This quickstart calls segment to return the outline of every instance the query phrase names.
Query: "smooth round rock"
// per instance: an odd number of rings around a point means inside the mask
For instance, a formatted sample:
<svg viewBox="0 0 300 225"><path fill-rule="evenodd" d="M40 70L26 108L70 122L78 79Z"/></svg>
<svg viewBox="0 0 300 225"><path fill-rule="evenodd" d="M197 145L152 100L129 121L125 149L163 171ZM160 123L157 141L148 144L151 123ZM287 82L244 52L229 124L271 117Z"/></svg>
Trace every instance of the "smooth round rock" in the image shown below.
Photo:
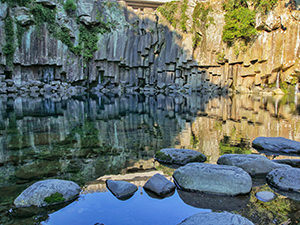
<svg viewBox="0 0 300 225"><path fill-rule="evenodd" d="M266 156L251 154L227 154L222 156L218 159L217 163L223 165L228 165L240 167L252 176L264 176L274 169L279 168L291 168L289 165L279 164L272 161L265 157Z"/></svg>
<svg viewBox="0 0 300 225"><path fill-rule="evenodd" d="M249 174L242 169L238 167L223 165L219 165L199 163L191 163L177 169L174 173L173 176L178 186L185 190L190 191L196 191L212 193L235 196L236 195L250 193L252 186L252 180Z"/></svg>
<svg viewBox="0 0 300 225"><path fill-rule="evenodd" d="M169 148L167 149L163 149L157 152L155 156L156 160L160 162L169 164L186 165L187 163L194 162L205 162L207 158L206 157L205 155L199 152L193 150L187 149L179 149Z"/></svg>
<svg viewBox="0 0 300 225"><path fill-rule="evenodd" d="M186 219L179 224L177 225L254 225L252 222L245 218L239 215L226 212L216 213L218 212L202 212L198 214L196 214Z"/></svg>
<svg viewBox="0 0 300 225"><path fill-rule="evenodd" d="M257 137L252 143L252 145L255 149L260 150L272 152L280 154L280 153L287 154L300 154L300 142L299 142L281 137Z"/></svg>
<svg viewBox="0 0 300 225"><path fill-rule="evenodd" d="M170 181L160 174L156 174L153 176L145 183L144 188L151 191L160 196L163 196L168 194L174 191L175 189L175 185Z"/></svg>
<svg viewBox="0 0 300 225"><path fill-rule="evenodd" d="M277 160L271 160L276 163L291 165L289 166L300 168L300 159L281 159Z"/></svg>
<svg viewBox="0 0 300 225"><path fill-rule="evenodd" d="M128 182L124 181L119 181L107 180L106 183L107 187L117 198L121 199L125 199L130 197L138 190L137 186Z"/></svg>
<svg viewBox="0 0 300 225"><path fill-rule="evenodd" d="M260 191L262 192L257 192L255 196L257 196L255 197L261 201L267 202L273 200L275 198L275 194L271 192L267 191Z"/></svg>
<svg viewBox="0 0 300 225"><path fill-rule="evenodd" d="M270 172L267 176L267 183L281 190L287 191L291 191L300 192L300 169L298 168L289 168L287 169L276 169Z"/></svg>
<svg viewBox="0 0 300 225"><path fill-rule="evenodd" d="M54 203L50 204L45 201L45 197L46 198L54 194L59 193L63 195L64 201L61 202L66 202L71 200L73 199L80 193L81 189L77 184L71 181L55 179L50 179L48 180L40 181L33 184L26 189L15 199L14 203L16 207L27 207L34 206L41 207L51 205L55 204Z"/></svg>

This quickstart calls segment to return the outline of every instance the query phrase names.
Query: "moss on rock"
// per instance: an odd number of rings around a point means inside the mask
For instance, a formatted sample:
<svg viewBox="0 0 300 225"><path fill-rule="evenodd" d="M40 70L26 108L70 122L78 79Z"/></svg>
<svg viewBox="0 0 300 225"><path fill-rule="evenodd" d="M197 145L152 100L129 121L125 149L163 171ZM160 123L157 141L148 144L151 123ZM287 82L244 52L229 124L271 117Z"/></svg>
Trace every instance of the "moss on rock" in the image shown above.
<svg viewBox="0 0 300 225"><path fill-rule="evenodd" d="M65 199L61 193L57 192L45 198L44 201L48 204L53 204L63 202L65 201Z"/></svg>

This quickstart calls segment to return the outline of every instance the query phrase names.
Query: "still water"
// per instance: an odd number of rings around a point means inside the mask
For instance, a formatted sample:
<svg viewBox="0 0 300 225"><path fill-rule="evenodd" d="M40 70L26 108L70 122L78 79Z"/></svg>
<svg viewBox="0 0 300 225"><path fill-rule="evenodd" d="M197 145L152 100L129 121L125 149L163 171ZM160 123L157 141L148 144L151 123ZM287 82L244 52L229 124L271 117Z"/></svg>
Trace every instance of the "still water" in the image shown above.
<svg viewBox="0 0 300 225"><path fill-rule="evenodd" d="M254 195L259 190L272 190L262 181L256 182L250 195L237 198L228 198L187 193L180 191L165 199L158 199L141 189L130 199L126 201L117 200L106 190L104 182L107 178L127 180L141 187L149 177L157 172L163 173L171 179L172 169L154 162L153 157L158 149L170 147L195 149L205 154L208 158L208 162L215 164L220 155L227 153L258 153L250 147L252 140L258 136L280 136L300 141L300 100L295 96L283 96L279 97L242 95L228 97L222 96L217 97L196 95L188 96L158 96L128 95L120 97L106 96L97 96L68 99L9 98L5 96L0 96L0 224L102 224L177 224L187 217L202 211L229 211L241 214L257 224L297 224L300 217L300 202L292 196L278 194L276 199L268 203L259 202ZM13 200L27 187L34 182L47 178L56 178L72 180L81 185L84 191L77 200L60 209L49 209L45 212L16 214L12 208ZM271 158L296 158L291 156L267 156Z"/></svg>

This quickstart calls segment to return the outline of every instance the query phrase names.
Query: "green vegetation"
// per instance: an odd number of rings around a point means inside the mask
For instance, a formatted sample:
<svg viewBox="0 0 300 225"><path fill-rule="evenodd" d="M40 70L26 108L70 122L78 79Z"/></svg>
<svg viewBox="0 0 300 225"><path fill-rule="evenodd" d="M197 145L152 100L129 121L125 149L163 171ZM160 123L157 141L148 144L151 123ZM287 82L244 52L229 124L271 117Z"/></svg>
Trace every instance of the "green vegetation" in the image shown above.
<svg viewBox="0 0 300 225"><path fill-rule="evenodd" d="M247 42L256 35L257 32L255 28L255 17L256 13L248 8L246 3L242 0L238 3L238 1L236 0L230 0L225 6L225 10L227 11L225 15L225 25L223 29L223 38L222 36L223 41L229 44L231 44L236 40L242 40L245 42Z"/></svg>
<svg viewBox="0 0 300 225"><path fill-rule="evenodd" d="M223 52L219 52L216 54L217 58L217 63L221 64L225 63L225 53Z"/></svg>
<svg viewBox="0 0 300 225"><path fill-rule="evenodd" d="M180 27L183 32L187 32L187 26L186 26L188 18L186 14L186 13L188 6L188 0L183 0L183 2L181 6L181 10L180 23Z"/></svg>
<svg viewBox="0 0 300 225"><path fill-rule="evenodd" d="M250 144L246 142L245 141L243 138L237 143L231 143L230 138L231 137L225 136L224 137L220 142L219 147L220 153L221 155L228 154L251 154Z"/></svg>
<svg viewBox="0 0 300 225"><path fill-rule="evenodd" d="M210 24L214 24L214 20L213 18L208 16L210 11L212 10L211 6L209 4L201 3L203 2L198 2L195 7L193 12L192 17L193 20L191 32L193 33L193 48L195 49L199 44L202 38L201 39L201 34L199 31L205 32L205 30Z"/></svg>
<svg viewBox="0 0 300 225"><path fill-rule="evenodd" d="M18 46L20 47L22 43L22 39L23 35L27 29L27 28L23 26L19 23L18 22L16 23L17 27L17 34Z"/></svg>
<svg viewBox="0 0 300 225"><path fill-rule="evenodd" d="M44 201L49 204L53 204L63 202L65 201L65 199L61 193L60 193L57 192L53 194L45 198Z"/></svg>
<svg viewBox="0 0 300 225"><path fill-rule="evenodd" d="M245 0L227 0L223 7L226 12L225 17L225 25L223 29L223 41L230 45L237 40L241 40L246 43L250 41L257 33L255 26L255 22L256 12L261 12L265 14L269 12L277 4L278 0L253 0L254 10L251 10L248 6L248 2Z"/></svg>
<svg viewBox="0 0 300 225"><path fill-rule="evenodd" d="M11 16L7 16L7 17L4 22L5 38L5 44L3 48L3 52L6 57L6 62L7 66L11 67L13 64L13 58L15 50L14 37L15 34L14 29L14 25L13 20Z"/></svg>
<svg viewBox="0 0 300 225"><path fill-rule="evenodd" d="M74 0L66 0L66 3L65 1L63 8L64 6L64 10L68 13L71 13L75 11L77 7Z"/></svg>
<svg viewBox="0 0 300 225"><path fill-rule="evenodd" d="M31 0L1 0L1 2L5 3L5 1L8 5L8 6L12 7L17 6L27 6L33 1Z"/></svg>
<svg viewBox="0 0 300 225"><path fill-rule="evenodd" d="M171 162L172 158L168 155L160 151L158 151L157 153L156 151L155 157L158 161L169 162Z"/></svg>
<svg viewBox="0 0 300 225"><path fill-rule="evenodd" d="M172 1L167 3L162 6L158 7L157 11L160 12L173 27L176 28L177 22L178 24L178 19L176 19L176 14L178 10L179 6L180 3L176 1Z"/></svg>

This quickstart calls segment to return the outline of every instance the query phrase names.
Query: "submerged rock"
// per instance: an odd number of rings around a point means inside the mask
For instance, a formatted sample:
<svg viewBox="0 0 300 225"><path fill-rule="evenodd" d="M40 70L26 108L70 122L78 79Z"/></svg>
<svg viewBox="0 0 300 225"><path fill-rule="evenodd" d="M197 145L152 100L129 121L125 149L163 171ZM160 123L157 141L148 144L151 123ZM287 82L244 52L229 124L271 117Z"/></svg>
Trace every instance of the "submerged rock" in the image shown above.
<svg viewBox="0 0 300 225"><path fill-rule="evenodd" d="M226 212L219 213L215 212L202 212L198 214L196 214L186 219L179 224L178 225L228 225L254 225L252 222L245 218L239 215Z"/></svg>
<svg viewBox="0 0 300 225"><path fill-rule="evenodd" d="M138 190L137 186L128 182L124 181L119 181L107 180L106 183L107 187L117 198L121 199L125 199L129 198Z"/></svg>
<svg viewBox="0 0 300 225"><path fill-rule="evenodd" d="M287 154L300 154L300 142L295 141L281 137L257 137L252 143L252 145L255 149L260 150L272 152L280 154L280 153Z"/></svg>
<svg viewBox="0 0 300 225"><path fill-rule="evenodd" d="M186 165L187 163L194 162L205 162L206 160L206 156L203 154L199 152L193 150L187 149L178 149L170 148L168 149L163 149L157 152L155 156L156 160L162 163L175 164L182 165Z"/></svg>
<svg viewBox="0 0 300 225"><path fill-rule="evenodd" d="M276 163L262 155L240 154L227 154L222 156L218 159L217 163L223 165L227 165L240 167L252 176L264 176L274 169L279 168L290 168L290 166Z"/></svg>
<svg viewBox="0 0 300 225"><path fill-rule="evenodd" d="M267 176L267 182L271 185L281 190L288 191L293 191L300 192L300 169L296 168L289 168L285 169L276 169L270 172Z"/></svg>
<svg viewBox="0 0 300 225"><path fill-rule="evenodd" d="M275 194L271 192L267 191L260 191L262 192L257 192L255 196L256 196L256 198L262 201L267 202L273 200L275 198Z"/></svg>
<svg viewBox="0 0 300 225"><path fill-rule="evenodd" d="M289 166L300 168L300 159L281 159L277 160L271 160L276 163L291 165Z"/></svg>
<svg viewBox="0 0 300 225"><path fill-rule="evenodd" d="M156 174L148 180L144 186L144 188L151 191L160 196L163 196L168 194L174 191L175 189L175 185L170 181L160 174Z"/></svg>
<svg viewBox="0 0 300 225"><path fill-rule="evenodd" d="M237 167L224 165L218 165L198 163L191 163L177 169L174 173L173 176L177 184L183 189L190 191L196 191L212 193L228 195L232 195L245 194L250 192L252 185L252 181L250 175L242 169Z"/></svg>
<svg viewBox="0 0 300 225"><path fill-rule="evenodd" d="M72 200L80 193L81 189L77 184L71 181L54 179L47 180L41 181L35 183L26 189L15 199L14 203L16 207L25 207L36 206L41 207L45 206L52 205Z"/></svg>

